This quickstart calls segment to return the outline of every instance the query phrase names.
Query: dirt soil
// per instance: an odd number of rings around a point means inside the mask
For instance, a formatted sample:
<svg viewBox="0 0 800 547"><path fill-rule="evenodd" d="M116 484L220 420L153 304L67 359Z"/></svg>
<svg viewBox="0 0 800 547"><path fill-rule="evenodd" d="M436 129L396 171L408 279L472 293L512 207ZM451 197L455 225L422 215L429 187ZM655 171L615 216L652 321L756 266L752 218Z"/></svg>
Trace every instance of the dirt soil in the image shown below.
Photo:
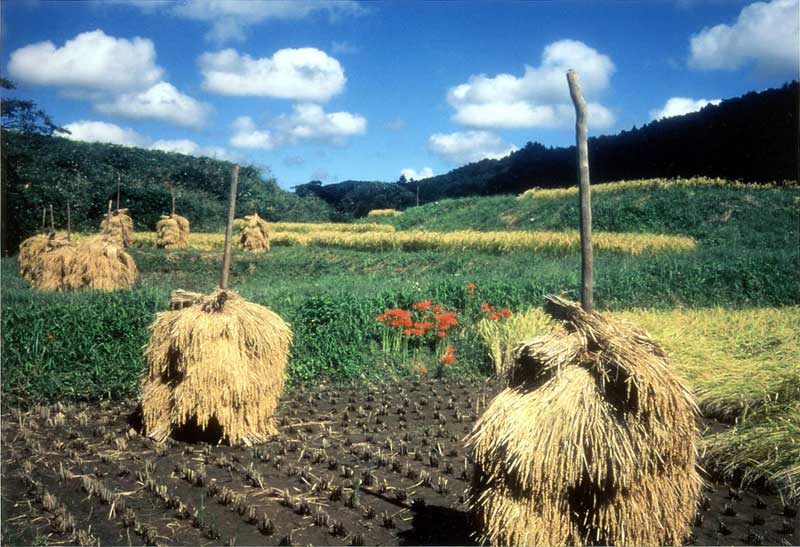
<svg viewBox="0 0 800 547"><path fill-rule="evenodd" d="M286 394L279 409L280 436L256 448L235 448L175 440L159 445L137 433L136 403L79 404L6 410L2 416L2 544L157 545L475 545L464 501L472 466L461 440L499 387L497 383L459 380L424 380L374 386L317 384L299 387ZM710 482L701 501L691 543L706 545L797 545L797 514L773 493L737 490L733 485Z"/></svg>

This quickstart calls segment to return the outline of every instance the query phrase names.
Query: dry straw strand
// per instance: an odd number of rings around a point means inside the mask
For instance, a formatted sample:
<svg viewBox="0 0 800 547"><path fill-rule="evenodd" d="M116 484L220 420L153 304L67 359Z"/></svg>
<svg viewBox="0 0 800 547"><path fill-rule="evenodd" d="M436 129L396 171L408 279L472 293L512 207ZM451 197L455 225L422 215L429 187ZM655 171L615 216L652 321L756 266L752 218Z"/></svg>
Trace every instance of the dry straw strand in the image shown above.
<svg viewBox="0 0 800 547"><path fill-rule="evenodd" d="M118 245L125 247L130 247L133 243L134 224L132 219L128 213L128 209L119 209L108 213L100 224L101 234Z"/></svg>
<svg viewBox="0 0 800 547"><path fill-rule="evenodd" d="M106 291L129 288L135 283L138 274L138 270L132 257L114 242L102 236L96 236L82 241L76 246L74 255L64 278L64 288L69 290L90 289Z"/></svg>
<svg viewBox="0 0 800 547"><path fill-rule="evenodd" d="M568 545L603 544L626 545L681 544L688 535L702 483L696 468L697 410L693 397L671 370L665 354L645 332L631 324L583 311L579 304L549 296L545 310L564 325L552 333L523 343L515 349L514 362L507 372L508 387L493 400L466 440L476 459L476 471L469 500L484 541L497 545Z"/></svg>
<svg viewBox="0 0 800 547"><path fill-rule="evenodd" d="M184 249L188 247L188 238L190 230L190 224L187 218L174 214L169 216L163 215L156 226L157 238L156 244L158 248L173 249Z"/></svg>
<svg viewBox="0 0 800 547"><path fill-rule="evenodd" d="M253 252L266 252L270 250L269 231L267 222L256 213L252 215L245 216L243 222L238 223L240 231L237 247Z"/></svg>
<svg viewBox="0 0 800 547"><path fill-rule="evenodd" d="M174 310L159 313L152 327L152 335L145 354L146 372L142 382L142 405L147 434L159 442L184 428L198 427L203 430L219 426L221 433L220 442L249 445L264 442L277 432L273 417L284 382L284 374L292 335L288 325L276 314L267 308L244 300L232 291L219 289L207 296L181 291L175 292L172 304Z"/></svg>

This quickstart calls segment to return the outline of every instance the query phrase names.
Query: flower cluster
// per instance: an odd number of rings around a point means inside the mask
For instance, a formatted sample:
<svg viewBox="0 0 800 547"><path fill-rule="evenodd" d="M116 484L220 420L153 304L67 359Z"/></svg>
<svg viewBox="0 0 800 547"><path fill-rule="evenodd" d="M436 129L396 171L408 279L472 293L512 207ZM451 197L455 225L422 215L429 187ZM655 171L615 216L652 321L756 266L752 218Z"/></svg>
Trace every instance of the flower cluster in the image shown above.
<svg viewBox="0 0 800 547"><path fill-rule="evenodd" d="M430 300L423 300L412 304L410 311L401 308L385 309L383 314L375 317L376 321L384 324L383 339L383 351L388 352L394 352L406 355L409 350L413 351L416 356L417 351L426 346L432 350L442 364L452 364L455 360L455 348L448 344L448 336L452 328L460 324L456 312L446 310L440 305L436 305Z"/></svg>
<svg viewBox="0 0 800 547"><path fill-rule="evenodd" d="M481 311L486 315L486 319L493 321L508 318L511 314L510 308L504 308L498 311L495 307L485 302L481 303Z"/></svg>
<svg viewBox="0 0 800 547"><path fill-rule="evenodd" d="M470 298L474 298L475 296L475 292L478 286L474 283L468 283L466 286L467 291L469 299Z"/></svg>

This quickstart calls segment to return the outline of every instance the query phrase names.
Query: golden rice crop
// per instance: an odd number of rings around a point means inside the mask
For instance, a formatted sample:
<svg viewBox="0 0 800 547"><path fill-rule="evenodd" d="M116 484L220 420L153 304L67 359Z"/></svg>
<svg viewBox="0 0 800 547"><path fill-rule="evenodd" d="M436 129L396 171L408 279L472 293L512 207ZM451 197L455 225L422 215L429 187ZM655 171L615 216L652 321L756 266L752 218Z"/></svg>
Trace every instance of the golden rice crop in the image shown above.
<svg viewBox="0 0 800 547"><path fill-rule="evenodd" d="M299 232L303 233L324 231L345 232L354 232L358 233L365 232L395 232L394 226L384 224L370 223L304 223L282 222L270 223L274 231L279 232Z"/></svg>
<svg viewBox="0 0 800 547"><path fill-rule="evenodd" d="M584 312L579 305L549 296L545 309L556 319L564 321L564 328L522 344L516 351L514 363L507 372L508 387L493 400L466 440L473 452L477 468L468 500L484 540L494 545L680 545L688 537L702 483L696 468L696 407L690 393L672 373L665 354L644 331L628 323Z"/></svg>
<svg viewBox="0 0 800 547"><path fill-rule="evenodd" d="M77 249L76 243L64 237L60 237L56 234L51 234L44 248L30 259L30 280L33 287L44 290L58 291L68 289L66 279L73 264Z"/></svg>
<svg viewBox="0 0 800 547"><path fill-rule="evenodd" d="M243 220L244 222L240 224L240 235L237 244L240 248L253 252L264 252L270 250L269 233L267 222L260 218L255 212L253 215L245 216Z"/></svg>
<svg viewBox="0 0 800 547"><path fill-rule="evenodd" d="M132 220L128 213L128 209L118 209L107 214L102 221L100 226L101 234L105 236L110 240L124 247L128 247L132 245L132 236L134 229L134 225Z"/></svg>
<svg viewBox="0 0 800 547"><path fill-rule="evenodd" d="M233 291L217 289L208 296L176 290L172 297L173 310L159 313L152 327L152 335L145 354L146 371L142 381L142 406L146 434L159 442L171 434L198 434L197 430L219 434L219 441L248 445L263 442L277 432L273 417L284 383L284 373L292 335L288 325L276 314L267 308L244 300Z"/></svg>
<svg viewBox="0 0 800 547"><path fill-rule="evenodd" d="M158 248L175 249L180 249L187 248L190 224L187 218L174 214L170 216L163 215L156 226L157 240L156 244Z"/></svg>
<svg viewBox="0 0 800 547"><path fill-rule="evenodd" d="M26 239L19 246L18 258L19 272L21 277L27 281L31 281L33 276L35 260L40 253L45 250L50 239L49 234L39 234Z"/></svg>
<svg viewBox="0 0 800 547"><path fill-rule="evenodd" d="M647 191L658 189L682 187L710 187L743 188L754 190L759 190L775 188L776 184L750 184L717 178L693 177L694 178L654 179L631 180L596 184L592 184L592 193L602 193L636 189ZM518 195L516 199L548 199L572 196L577 196L578 188L576 186L567 188L531 188Z"/></svg>
<svg viewBox="0 0 800 547"><path fill-rule="evenodd" d="M367 217L396 217L401 215L402 213L394 209L373 209L368 212Z"/></svg>
<svg viewBox="0 0 800 547"><path fill-rule="evenodd" d="M445 250L474 250L492 253L531 252L554 255L560 255L579 251L579 235L578 231L554 232L498 231L494 232L465 231L449 232L406 231L394 232L364 232L327 231L309 232L275 230L270 235L270 244L277 246L310 246L333 247L379 252L388 251ZM693 238L655 234L595 232L593 238L595 248L604 251L636 255L672 252L690 252L696 247ZM202 233L191 233L188 239L188 248L200 250L213 250L223 248L224 234ZM153 237L136 233L134 237L134 246L145 247L153 245Z"/></svg>
<svg viewBox="0 0 800 547"><path fill-rule="evenodd" d="M63 281L64 290L92 289L106 291L128 288L132 287L136 280L138 272L134 259L114 242L102 236L97 236L80 241L76 247Z"/></svg>

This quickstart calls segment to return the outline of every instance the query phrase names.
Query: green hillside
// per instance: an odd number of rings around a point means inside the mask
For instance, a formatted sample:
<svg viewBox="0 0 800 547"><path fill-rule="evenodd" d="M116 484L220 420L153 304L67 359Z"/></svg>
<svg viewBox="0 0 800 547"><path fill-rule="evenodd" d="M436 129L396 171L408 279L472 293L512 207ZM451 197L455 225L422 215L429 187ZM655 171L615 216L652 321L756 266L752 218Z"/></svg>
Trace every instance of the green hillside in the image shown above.
<svg viewBox="0 0 800 547"><path fill-rule="evenodd" d="M770 249L788 253L795 252L800 241L800 188L796 185L750 185L733 183L718 179L695 178L673 180L655 179L593 185L592 190L592 224L595 231L654 233L689 236L706 248L715 246ZM578 210L577 187L568 189L532 190L520 196L473 197L444 200L408 209L396 217L370 217L368 221L392 224L399 230L413 230L450 231L468 229L487 231L502 230L532 230L553 231L578 229Z"/></svg>
<svg viewBox="0 0 800 547"><path fill-rule="evenodd" d="M2 134L3 191L3 249L13 250L19 242L39 229L42 208L53 204L56 227L66 228L66 204L71 205L73 230L95 231L106 211L110 199L116 199L118 180L121 187L121 206L129 209L138 230L153 229L161 214L169 214L172 199L164 182L173 184L177 197L177 211L191 220L193 230L219 230L223 227L232 163L211 158L108 144L78 142L58 137L4 130ZM252 166L243 166L240 172L237 206L238 215L257 212L264 218L276 221L330 221L331 208L315 196L301 197L281 189L268 171Z"/></svg>

